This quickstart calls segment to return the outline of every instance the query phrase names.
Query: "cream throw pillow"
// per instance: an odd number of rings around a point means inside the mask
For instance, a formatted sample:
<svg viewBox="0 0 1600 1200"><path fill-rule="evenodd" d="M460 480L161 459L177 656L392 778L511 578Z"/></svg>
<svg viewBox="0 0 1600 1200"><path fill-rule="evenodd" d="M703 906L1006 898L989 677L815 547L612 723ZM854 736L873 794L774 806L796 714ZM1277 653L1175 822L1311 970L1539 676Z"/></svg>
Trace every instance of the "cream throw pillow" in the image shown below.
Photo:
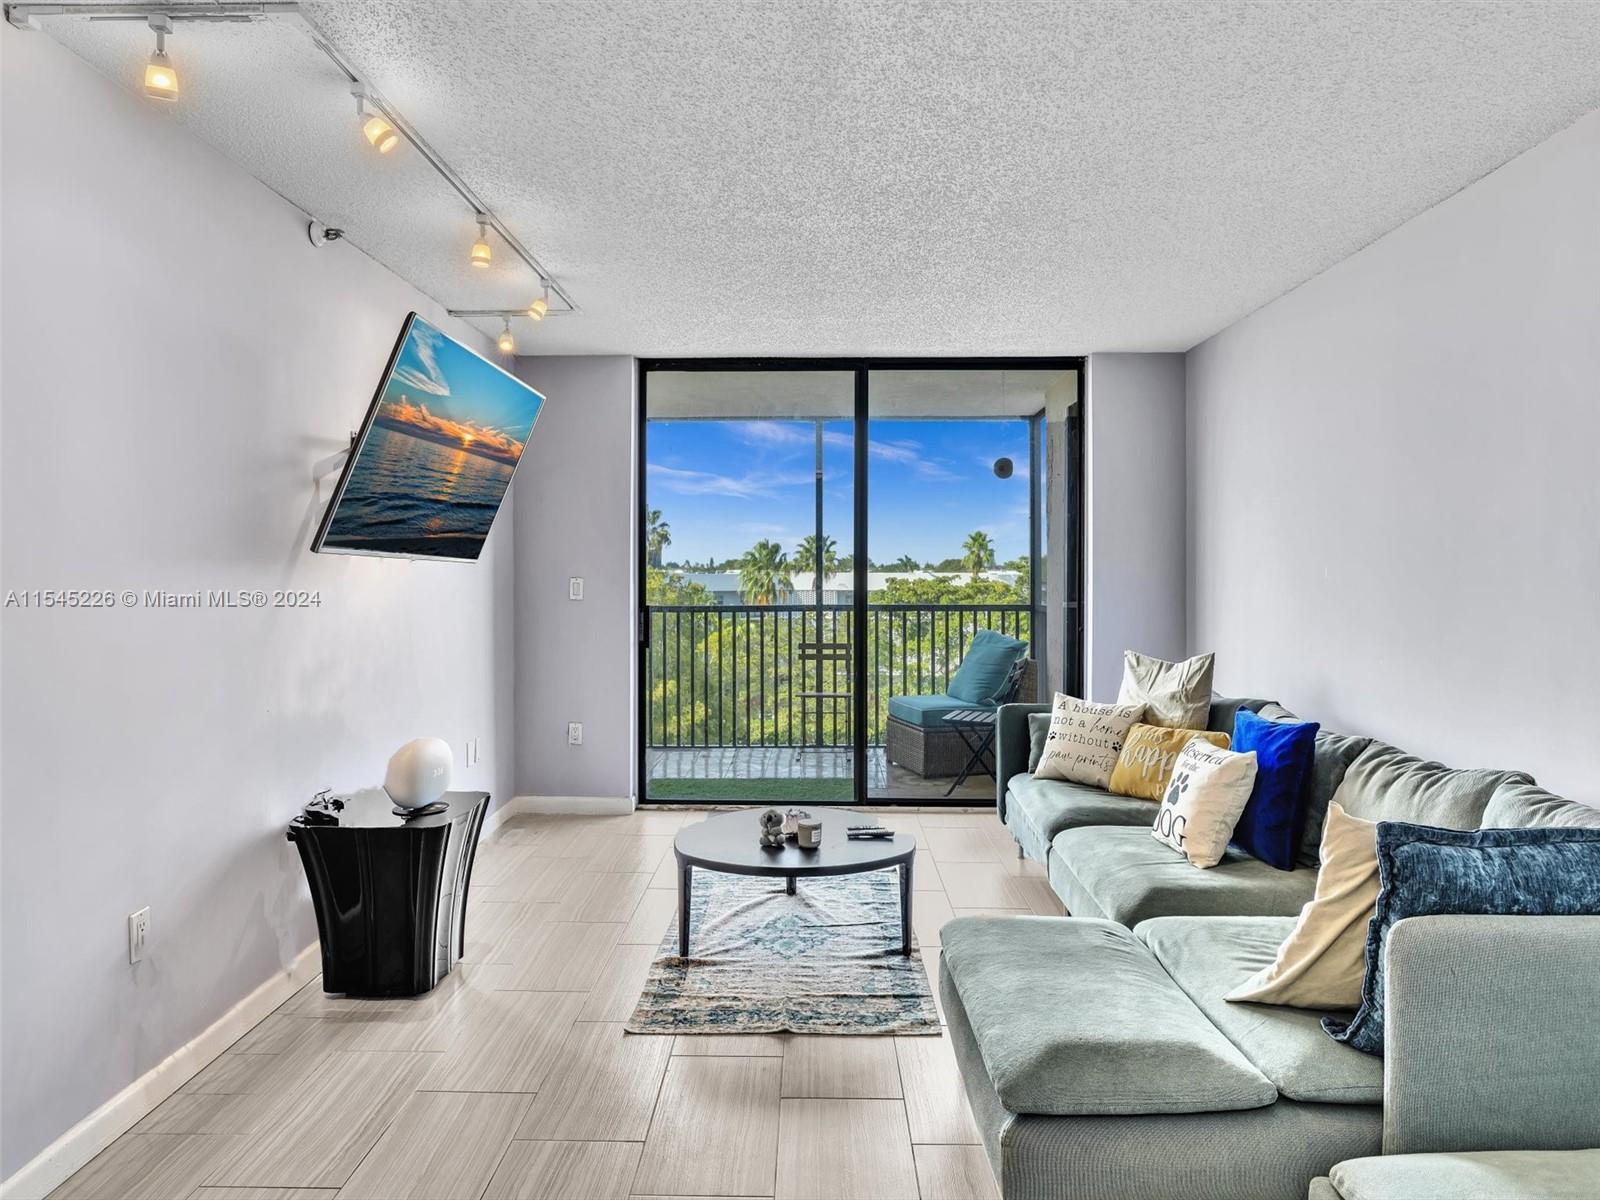
<svg viewBox="0 0 1600 1200"><path fill-rule="evenodd" d="M1321 840L1321 863L1313 899L1303 906L1292 932L1280 948L1273 963L1231 991L1224 999L1316 1009L1355 1009L1361 1002L1368 928L1380 889L1376 848L1376 823L1347 815L1339 803L1330 803Z"/></svg>
<svg viewBox="0 0 1600 1200"><path fill-rule="evenodd" d="M1190 740L1178 755L1168 787L1151 832L1156 839L1184 853L1192 865L1206 869L1220 863L1235 827L1249 799L1257 773L1256 751L1238 752L1221 749L1197 739Z"/></svg>
<svg viewBox="0 0 1600 1200"><path fill-rule="evenodd" d="M1209 653L1175 663L1131 651L1125 651L1123 675L1119 691L1118 704L1146 704L1145 723L1170 728L1204 729L1208 721L1212 687L1214 655Z"/></svg>
<svg viewBox="0 0 1600 1200"><path fill-rule="evenodd" d="M1065 780L1106 788L1129 729L1143 717L1144 705L1096 704L1058 693L1055 698L1043 753L1034 774L1036 778Z"/></svg>

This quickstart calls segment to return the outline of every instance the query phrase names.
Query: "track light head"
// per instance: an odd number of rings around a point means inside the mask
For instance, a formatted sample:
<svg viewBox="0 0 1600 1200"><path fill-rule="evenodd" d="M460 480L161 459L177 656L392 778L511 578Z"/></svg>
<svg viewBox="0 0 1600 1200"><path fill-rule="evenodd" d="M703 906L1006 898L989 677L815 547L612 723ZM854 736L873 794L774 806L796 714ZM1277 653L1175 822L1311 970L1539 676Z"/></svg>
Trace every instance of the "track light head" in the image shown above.
<svg viewBox="0 0 1600 1200"><path fill-rule="evenodd" d="M535 322L541 321L547 313L549 308L548 299L548 285L546 285L543 294L531 302L527 312L528 317Z"/></svg>
<svg viewBox="0 0 1600 1200"><path fill-rule="evenodd" d="M399 143L399 135L392 125L382 116L372 115L365 120L362 126L363 133L370 144L381 154L389 154Z"/></svg>
<svg viewBox="0 0 1600 1200"><path fill-rule="evenodd" d="M499 351L504 355L510 356L515 353L515 341L509 325L509 318L503 318L503 330L499 336L497 343Z"/></svg>
<svg viewBox="0 0 1600 1200"><path fill-rule="evenodd" d="M357 117L364 135L369 144L381 154L389 154L399 143L399 135L390 121L378 113L368 113L366 109L367 91L365 84L358 81L351 88L355 100Z"/></svg>
<svg viewBox="0 0 1600 1200"><path fill-rule="evenodd" d="M478 221L479 236L476 242L472 245L469 260L471 265L477 268L487 268L491 265L492 251L487 239L487 224L486 219L480 217Z"/></svg>
<svg viewBox="0 0 1600 1200"><path fill-rule="evenodd" d="M171 31L171 18L165 15L150 16L148 23L156 37L156 49L147 62L144 74L144 90L147 96L166 101L176 101L179 95L179 80L177 71L165 50L165 38Z"/></svg>

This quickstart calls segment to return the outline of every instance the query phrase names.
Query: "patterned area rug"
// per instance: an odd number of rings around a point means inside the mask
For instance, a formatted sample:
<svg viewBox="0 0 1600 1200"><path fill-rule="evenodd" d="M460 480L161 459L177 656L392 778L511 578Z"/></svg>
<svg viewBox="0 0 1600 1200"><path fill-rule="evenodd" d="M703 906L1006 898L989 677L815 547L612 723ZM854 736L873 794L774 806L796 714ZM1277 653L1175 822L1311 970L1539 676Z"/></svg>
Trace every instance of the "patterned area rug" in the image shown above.
<svg viewBox="0 0 1600 1200"><path fill-rule="evenodd" d="M829 1035L938 1034L940 1022L919 950L900 954L899 880L893 870L799 881L796 896L787 896L784 881L697 870L692 898L690 959L678 958L676 916L661 945L637 1008L625 1028L634 1033L711 1034L792 1032Z"/></svg>

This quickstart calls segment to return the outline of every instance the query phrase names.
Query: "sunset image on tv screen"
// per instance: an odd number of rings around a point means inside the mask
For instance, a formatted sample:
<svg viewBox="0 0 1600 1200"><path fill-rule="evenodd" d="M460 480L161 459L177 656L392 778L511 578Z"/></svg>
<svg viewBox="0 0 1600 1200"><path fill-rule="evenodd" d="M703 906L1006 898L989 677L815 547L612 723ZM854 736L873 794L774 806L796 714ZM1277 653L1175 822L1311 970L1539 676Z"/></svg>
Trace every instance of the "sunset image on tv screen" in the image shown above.
<svg viewBox="0 0 1600 1200"><path fill-rule="evenodd" d="M326 527L315 550L477 559L543 402L542 396L455 342L419 317L413 317Z"/></svg>

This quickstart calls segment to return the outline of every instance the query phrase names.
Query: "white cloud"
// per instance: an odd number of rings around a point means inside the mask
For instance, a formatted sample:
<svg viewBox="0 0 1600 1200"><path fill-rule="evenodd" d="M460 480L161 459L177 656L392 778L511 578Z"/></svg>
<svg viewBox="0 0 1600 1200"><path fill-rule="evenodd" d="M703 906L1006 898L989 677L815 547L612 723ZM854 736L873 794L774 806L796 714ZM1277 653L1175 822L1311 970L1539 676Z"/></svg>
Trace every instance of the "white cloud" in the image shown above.
<svg viewBox="0 0 1600 1200"><path fill-rule="evenodd" d="M906 466L920 478L930 481L954 481L961 477L943 460L927 457L923 444L910 440L887 441L868 439L868 457L884 462ZM841 448L852 448L854 443L851 435L836 431L824 433L824 443Z"/></svg>
<svg viewBox="0 0 1600 1200"><path fill-rule="evenodd" d="M394 372L394 377L409 387L434 395L443 397L451 395L448 383L437 362L436 349L443 335L414 322L409 339L413 352L424 368L420 372L409 366L398 366Z"/></svg>
<svg viewBox="0 0 1600 1200"><path fill-rule="evenodd" d="M648 474L653 477L667 490L686 495L723 495L736 498L775 497L776 489L810 482L811 477L806 475L750 474L740 477L671 467L652 462L647 468Z"/></svg>

